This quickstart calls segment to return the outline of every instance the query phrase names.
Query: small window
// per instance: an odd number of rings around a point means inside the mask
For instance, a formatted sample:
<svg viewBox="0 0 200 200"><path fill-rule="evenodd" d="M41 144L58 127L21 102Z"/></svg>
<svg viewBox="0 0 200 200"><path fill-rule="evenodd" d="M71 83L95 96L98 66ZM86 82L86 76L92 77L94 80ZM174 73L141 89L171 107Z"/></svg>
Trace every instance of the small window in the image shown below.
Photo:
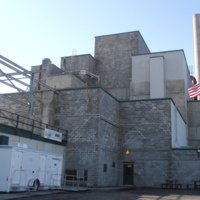
<svg viewBox="0 0 200 200"><path fill-rule="evenodd" d="M54 122L54 126L60 126L60 120L55 120Z"/></svg>
<svg viewBox="0 0 200 200"><path fill-rule="evenodd" d="M66 178L64 179L71 181L71 180L76 181L80 180L83 181L87 181L88 177L88 170L78 170L70 169L66 169L66 175L65 173ZM82 178L78 177L81 175L79 175L80 171L83 172L83 176L80 177Z"/></svg>
<svg viewBox="0 0 200 200"><path fill-rule="evenodd" d="M104 164L103 168L103 172L107 172L107 164Z"/></svg>
<svg viewBox="0 0 200 200"><path fill-rule="evenodd" d="M66 172L65 176L66 174L66 180L75 180L77 175L77 170L72 170L74 169L70 170L71 169L68 170L67 168Z"/></svg>
<svg viewBox="0 0 200 200"><path fill-rule="evenodd" d="M84 181L87 181L88 171L89 170L84 170Z"/></svg>
<svg viewBox="0 0 200 200"><path fill-rule="evenodd" d="M55 113L60 113L60 107L56 107L55 109Z"/></svg>
<svg viewBox="0 0 200 200"><path fill-rule="evenodd" d="M112 162L112 167L116 168L115 167L115 162Z"/></svg>

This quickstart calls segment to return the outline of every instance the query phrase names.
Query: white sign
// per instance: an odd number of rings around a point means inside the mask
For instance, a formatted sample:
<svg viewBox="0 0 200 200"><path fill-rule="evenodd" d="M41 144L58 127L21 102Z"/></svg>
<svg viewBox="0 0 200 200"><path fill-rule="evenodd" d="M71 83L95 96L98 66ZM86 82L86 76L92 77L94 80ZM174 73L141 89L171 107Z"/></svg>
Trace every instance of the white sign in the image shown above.
<svg viewBox="0 0 200 200"><path fill-rule="evenodd" d="M48 129L45 128L44 133L44 138L46 138L60 142L62 141L62 133L52 130Z"/></svg>

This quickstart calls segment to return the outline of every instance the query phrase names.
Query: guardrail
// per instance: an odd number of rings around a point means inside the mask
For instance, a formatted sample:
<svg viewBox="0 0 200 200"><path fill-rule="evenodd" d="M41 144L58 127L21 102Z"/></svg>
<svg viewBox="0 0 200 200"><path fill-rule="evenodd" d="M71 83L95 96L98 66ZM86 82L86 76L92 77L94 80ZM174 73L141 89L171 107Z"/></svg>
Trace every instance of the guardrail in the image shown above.
<svg viewBox="0 0 200 200"><path fill-rule="evenodd" d="M18 114L3 110L4 109L0 109L0 124L11 127L13 127L15 130L14 134L19 135L16 133L20 131L18 130L24 130L28 132L30 136L30 138L37 138L37 136L39 136L43 137L45 128L49 129L62 133L62 140L66 142L67 144L67 139L68 131L60 128L43 123L40 121L35 120L19 115ZM23 134L25 138L27 136ZM47 140L49 139L45 139L43 140Z"/></svg>
<svg viewBox="0 0 200 200"><path fill-rule="evenodd" d="M87 176L83 176L71 175L66 175L68 174L64 175L64 185L67 186L67 185L70 186L78 186L78 187L80 186L85 187L83 186L87 187L88 185Z"/></svg>

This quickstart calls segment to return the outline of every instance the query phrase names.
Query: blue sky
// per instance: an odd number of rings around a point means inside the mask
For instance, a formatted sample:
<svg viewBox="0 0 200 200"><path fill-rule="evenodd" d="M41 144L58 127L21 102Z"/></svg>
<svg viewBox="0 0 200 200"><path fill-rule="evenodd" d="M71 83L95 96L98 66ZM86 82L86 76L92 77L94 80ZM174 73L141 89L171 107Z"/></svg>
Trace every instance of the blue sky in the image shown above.
<svg viewBox="0 0 200 200"><path fill-rule="evenodd" d="M70 56L75 49L77 55L89 53L94 56L94 40L95 36L126 32L139 30L147 44L151 52L167 51L172 50L183 49L185 53L188 65L194 65L192 15L200 12L200 0L75 0L0 0L0 54L10 59L25 68L30 70L32 66L41 64L43 58L50 58L55 65L60 66L60 57L65 56Z"/></svg>

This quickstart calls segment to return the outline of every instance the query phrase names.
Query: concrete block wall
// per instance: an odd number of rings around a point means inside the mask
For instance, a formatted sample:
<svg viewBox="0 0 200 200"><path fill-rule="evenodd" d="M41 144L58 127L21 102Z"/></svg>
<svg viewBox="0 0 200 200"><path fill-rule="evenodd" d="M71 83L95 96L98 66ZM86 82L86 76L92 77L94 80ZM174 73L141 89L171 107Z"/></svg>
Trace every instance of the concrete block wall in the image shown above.
<svg viewBox="0 0 200 200"><path fill-rule="evenodd" d="M99 84L105 88L120 100L125 100L129 99L129 88L131 80L131 73L132 69L131 64L132 63L131 58L132 54L149 53L149 50L138 31L135 32L132 32L112 35L100 36L95 38L95 48L96 70L96 74L100 76L100 80Z"/></svg>
<svg viewBox="0 0 200 200"><path fill-rule="evenodd" d="M69 131L68 136L68 143L66 149L66 161L65 165L66 169L81 170L88 170L88 184L95 186L106 186L117 185L118 140L118 129L117 125L118 121L118 102L112 97L100 88L91 88L89 89L66 90L60 91L58 104L60 107L60 112L56 113L55 119L59 121L61 127L65 128ZM108 165L105 173L104 169L104 165Z"/></svg>
<svg viewBox="0 0 200 200"><path fill-rule="evenodd" d="M29 109L28 107L22 105L6 99L2 98L0 98L0 109L1 109L27 117L28 117ZM33 96L34 96L33 107L33 119L38 120L36 121L41 121L42 119L42 99L41 101L42 94L40 93L34 93ZM11 94L12 98L19 100L17 101L21 101L24 103L28 103L29 101L29 93L25 94L21 94L17 93L15 94Z"/></svg>
<svg viewBox="0 0 200 200"><path fill-rule="evenodd" d="M186 187L186 184L191 184L195 183L192 181L197 180L199 180L200 174L199 168L200 164L200 159L199 154L198 154L196 149L191 149L189 150L185 149L182 149L178 150L172 150L171 153L171 157L172 157L170 169L171 169L171 177L173 177L173 179L178 181L180 183L185 185L182 187Z"/></svg>
<svg viewBox="0 0 200 200"><path fill-rule="evenodd" d="M134 182L135 186L150 187L160 187L160 183L165 183L165 180L171 179L176 180L186 188L186 184L193 184L192 180L197 180L200 175L199 169L200 160L198 156L197 150L193 149L189 150L185 149L171 149L171 119L170 108L171 100L160 100L156 101L150 100L152 101L137 101L120 103L120 130L119 139L120 143L119 148L120 153L119 162L119 170L122 172L123 162L134 162L134 167L135 171L134 176ZM130 152L129 156L124 154L127 148Z"/></svg>
<svg viewBox="0 0 200 200"><path fill-rule="evenodd" d="M88 170L88 185L97 185L97 180L96 176L97 172L97 160L98 144L97 139L99 118L98 113L98 89L94 90L81 89L79 90L66 90L60 91L59 96L58 104L59 108L55 115L55 119L59 121L60 127L68 129L68 142L65 154L66 156L65 165L65 169L72 170Z"/></svg>
<svg viewBox="0 0 200 200"><path fill-rule="evenodd" d="M150 187L160 187L160 183L164 182L168 179L178 180L179 183L186 184L190 183L200 175L198 168L200 161L196 150L171 150L171 100L166 100L122 101L118 101L104 90L98 87L93 88L60 90L60 94L55 94L50 91L41 93L37 97L39 102L35 108L34 112L38 112L40 108L44 110L44 104L51 109L48 117L54 123L56 122L58 126L69 131L68 143L66 147L61 147L37 141L28 141L31 139L21 138L12 135L10 141L16 142L27 143L30 148L36 148L40 150L56 152L63 151L65 158L64 169L88 170L88 184L94 186L112 186L123 185L123 166L124 162L133 162L135 171L134 176L134 182L135 186ZM198 112L198 102L191 102L190 110ZM193 118L189 125L197 125L198 121L195 122L196 116L191 115ZM8 102L0 106L8 109L12 105ZM45 113L41 111L34 116L41 116ZM20 110L20 106L12 107L13 111L15 109ZM128 148L130 155L124 154Z"/></svg>
<svg viewBox="0 0 200 200"><path fill-rule="evenodd" d="M99 104L99 114L105 119L111 122L112 124L117 125L119 122L119 102L108 93L101 89L99 89L99 100L98 98Z"/></svg>
<svg viewBox="0 0 200 200"><path fill-rule="evenodd" d="M126 102L120 103L120 109L119 113L120 117L119 151L120 153L119 157L120 171L122 171L123 167L123 162L134 162L135 173L134 176L134 182L136 186L159 187L160 182L165 180L169 177L168 166L168 152L171 147L171 119L170 115L171 109L171 100L159 100L155 101L151 101L138 101ZM130 154L126 155L125 153L128 148ZM122 177L121 180L120 185L123 185L122 181Z"/></svg>
<svg viewBox="0 0 200 200"><path fill-rule="evenodd" d="M98 155L98 186L116 186L118 183L118 134L119 125L118 127L119 119L119 102L114 99L114 98L104 91L100 89L99 90L99 109L100 119L99 123L98 140L98 150L99 148ZM105 171L104 166L106 166L106 170Z"/></svg>
<svg viewBox="0 0 200 200"><path fill-rule="evenodd" d="M43 91L42 94L41 98L42 104L42 109L41 107L42 113L42 122L46 124L48 124L53 126L56 124L54 124L55 122L54 117L57 106L58 101L58 97L59 97L57 93L55 93L52 91Z"/></svg>
<svg viewBox="0 0 200 200"><path fill-rule="evenodd" d="M50 76L61 75L63 71L59 68L56 66L52 64L47 64L49 65L44 65L32 66L31 71L34 72L34 79L35 79L41 82L46 84L46 78ZM48 89L44 87L37 83L34 83L34 85L35 89L42 90L46 90Z"/></svg>

